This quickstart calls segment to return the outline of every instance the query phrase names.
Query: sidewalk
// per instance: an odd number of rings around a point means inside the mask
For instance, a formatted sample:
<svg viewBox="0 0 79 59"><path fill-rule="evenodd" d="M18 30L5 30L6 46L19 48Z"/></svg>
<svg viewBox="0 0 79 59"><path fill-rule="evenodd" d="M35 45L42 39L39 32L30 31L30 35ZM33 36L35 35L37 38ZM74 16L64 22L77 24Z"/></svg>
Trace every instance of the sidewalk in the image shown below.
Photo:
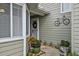
<svg viewBox="0 0 79 59"><path fill-rule="evenodd" d="M59 53L58 49L47 46L41 46L41 50L45 52L45 54L40 55L42 56L59 56Z"/></svg>

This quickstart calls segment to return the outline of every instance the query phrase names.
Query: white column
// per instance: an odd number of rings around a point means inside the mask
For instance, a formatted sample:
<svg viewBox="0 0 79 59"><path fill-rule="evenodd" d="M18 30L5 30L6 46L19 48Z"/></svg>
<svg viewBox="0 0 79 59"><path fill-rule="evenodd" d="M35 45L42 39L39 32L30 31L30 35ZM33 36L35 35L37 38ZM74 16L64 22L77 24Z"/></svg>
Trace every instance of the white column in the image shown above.
<svg viewBox="0 0 79 59"><path fill-rule="evenodd" d="M11 23L10 28L11 39L12 39L13 33L13 13L12 6L13 8L12 3L10 3L10 17L11 15L10 20L10 25Z"/></svg>
<svg viewBox="0 0 79 59"><path fill-rule="evenodd" d="M23 20L22 18L23 22L23 32L24 44L24 56L26 56L26 4L24 4L23 7Z"/></svg>

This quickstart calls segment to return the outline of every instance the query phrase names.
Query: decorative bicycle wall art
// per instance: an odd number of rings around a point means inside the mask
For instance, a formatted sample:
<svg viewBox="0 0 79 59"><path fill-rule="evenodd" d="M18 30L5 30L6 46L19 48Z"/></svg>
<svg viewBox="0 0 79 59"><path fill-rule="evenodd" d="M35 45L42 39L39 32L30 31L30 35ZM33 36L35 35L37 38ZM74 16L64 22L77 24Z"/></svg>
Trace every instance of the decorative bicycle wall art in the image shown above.
<svg viewBox="0 0 79 59"><path fill-rule="evenodd" d="M70 22L70 18L68 18L64 16L62 17L64 18L56 18L57 20L55 22L55 26L61 26L59 25L63 23L64 25L68 25ZM62 22L60 22L60 19L62 19Z"/></svg>

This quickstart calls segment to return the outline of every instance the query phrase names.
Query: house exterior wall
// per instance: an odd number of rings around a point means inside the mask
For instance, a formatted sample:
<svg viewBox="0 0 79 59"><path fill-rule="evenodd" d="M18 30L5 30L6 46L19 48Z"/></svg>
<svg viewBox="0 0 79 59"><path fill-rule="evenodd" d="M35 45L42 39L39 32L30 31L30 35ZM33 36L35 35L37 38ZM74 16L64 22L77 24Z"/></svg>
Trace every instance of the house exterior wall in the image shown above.
<svg viewBox="0 0 79 59"><path fill-rule="evenodd" d="M0 43L0 56L23 56L23 40L17 40L13 41Z"/></svg>
<svg viewBox="0 0 79 59"><path fill-rule="evenodd" d="M59 7L61 7L60 3L48 3L44 4L46 3L41 3L39 7L40 7L45 10L49 12L50 13L46 16L42 17L40 17L39 22L40 26L39 24L39 38L44 41L44 40L48 42L53 42L54 44L58 43L62 40L69 40L70 42L71 36L71 25L70 24L66 26L67 25L61 24L59 25L61 26L55 26L55 23L54 22L58 19L55 19L61 17L60 14L61 16L60 11L61 13L61 8ZM65 16L69 17L71 16L68 14ZM69 15L70 16L68 16L68 15Z"/></svg>
<svg viewBox="0 0 79 59"><path fill-rule="evenodd" d="M79 3L75 3L77 4L73 4L72 19L72 51L74 51L78 53L79 51Z"/></svg>

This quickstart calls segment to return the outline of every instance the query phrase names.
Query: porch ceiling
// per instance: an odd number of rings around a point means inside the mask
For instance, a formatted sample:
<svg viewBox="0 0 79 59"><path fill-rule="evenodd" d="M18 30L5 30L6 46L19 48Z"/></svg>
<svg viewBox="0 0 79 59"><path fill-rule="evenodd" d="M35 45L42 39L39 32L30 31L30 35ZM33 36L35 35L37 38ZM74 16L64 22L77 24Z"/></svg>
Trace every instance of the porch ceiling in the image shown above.
<svg viewBox="0 0 79 59"><path fill-rule="evenodd" d="M47 12L42 10L35 8L37 9L30 9L31 16L37 16L35 15L41 16L45 16L45 15L49 13Z"/></svg>
<svg viewBox="0 0 79 59"><path fill-rule="evenodd" d="M40 9L38 7L38 3L29 3L27 4L31 14L31 16L43 16L47 14L48 14L48 12Z"/></svg>

